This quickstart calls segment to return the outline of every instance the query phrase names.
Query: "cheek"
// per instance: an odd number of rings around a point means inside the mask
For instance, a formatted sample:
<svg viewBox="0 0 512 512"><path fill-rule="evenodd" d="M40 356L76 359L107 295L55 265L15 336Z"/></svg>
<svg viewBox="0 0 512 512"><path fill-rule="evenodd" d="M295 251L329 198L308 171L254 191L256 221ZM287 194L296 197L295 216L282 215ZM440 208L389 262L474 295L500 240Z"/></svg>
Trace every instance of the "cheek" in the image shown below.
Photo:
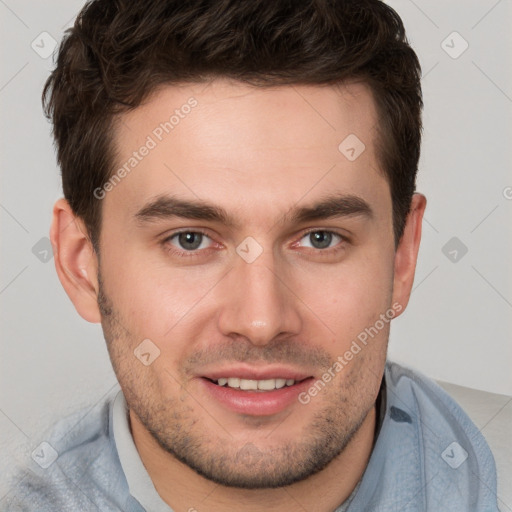
<svg viewBox="0 0 512 512"><path fill-rule="evenodd" d="M386 312L390 305L392 294L392 267L391 263L380 258L361 258L361 261L351 261L336 267L326 268L321 271L304 273L301 279L300 296L311 309L328 328L336 334L338 341L351 339L367 327L374 324L379 315Z"/></svg>
<svg viewBox="0 0 512 512"><path fill-rule="evenodd" d="M130 345L136 345L147 338L155 342L163 352L171 348L173 352L179 352L191 344L187 341L192 339L195 332L200 326L205 305L209 303L210 292L223 277L222 269L214 267L208 268L199 266L175 267L166 264L163 250L157 257L127 250L121 255L111 251L108 261L102 262L102 272L107 278L107 291L130 335ZM114 264L121 260L123 264Z"/></svg>

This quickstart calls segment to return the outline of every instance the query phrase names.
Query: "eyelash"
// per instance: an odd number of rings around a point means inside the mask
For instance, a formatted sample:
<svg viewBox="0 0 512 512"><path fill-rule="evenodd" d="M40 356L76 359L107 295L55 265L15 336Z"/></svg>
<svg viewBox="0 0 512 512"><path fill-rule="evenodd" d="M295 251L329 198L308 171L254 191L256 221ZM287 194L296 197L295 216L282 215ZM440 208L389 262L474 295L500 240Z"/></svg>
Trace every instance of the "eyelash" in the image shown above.
<svg viewBox="0 0 512 512"><path fill-rule="evenodd" d="M333 247L327 249L323 249L307 248L308 250L312 250L316 255L323 256L332 256L336 255L340 251L345 249L345 247L350 241L348 237L334 230L322 229L314 228L316 229L311 229L302 233L301 234L298 240L299 241L312 233L322 232L331 234L336 236L340 238L339 243ZM293 246L295 243L299 243L294 241Z"/></svg>
<svg viewBox="0 0 512 512"><path fill-rule="evenodd" d="M212 248L190 251L181 250L177 249L170 243L172 239L184 233L192 233L201 234L213 241L210 235L206 232L200 229L190 229L175 232L165 238L162 243L167 252L179 257L200 257L207 251L213 250ZM327 255L331 256L336 254L343 249L346 244L350 242L349 238L336 231L324 229L311 229L301 234L298 240L301 240L312 233L321 232L328 233L337 236L341 239L338 245L327 249L313 249L317 255Z"/></svg>
<svg viewBox="0 0 512 512"><path fill-rule="evenodd" d="M204 231L200 229L190 229L188 230L184 230L178 231L165 238L162 242L168 253L175 255L179 257L199 257L205 253L205 251L209 251L212 249L210 248L200 250L188 251L178 249L170 243L172 239L183 233L196 233L201 234L206 237L211 239L210 235Z"/></svg>

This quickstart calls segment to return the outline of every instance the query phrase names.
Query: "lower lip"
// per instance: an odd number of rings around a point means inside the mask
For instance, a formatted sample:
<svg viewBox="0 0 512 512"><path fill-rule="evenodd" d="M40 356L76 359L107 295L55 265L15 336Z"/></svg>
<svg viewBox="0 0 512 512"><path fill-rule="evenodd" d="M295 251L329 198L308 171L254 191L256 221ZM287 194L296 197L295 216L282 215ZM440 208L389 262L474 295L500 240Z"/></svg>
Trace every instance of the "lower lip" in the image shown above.
<svg viewBox="0 0 512 512"><path fill-rule="evenodd" d="M257 416L264 416L276 414L282 411L293 404L298 402L298 395L308 387L312 378L309 378L293 385L270 391L244 391L224 386L220 386L205 378L199 379L214 399L232 411L242 414Z"/></svg>

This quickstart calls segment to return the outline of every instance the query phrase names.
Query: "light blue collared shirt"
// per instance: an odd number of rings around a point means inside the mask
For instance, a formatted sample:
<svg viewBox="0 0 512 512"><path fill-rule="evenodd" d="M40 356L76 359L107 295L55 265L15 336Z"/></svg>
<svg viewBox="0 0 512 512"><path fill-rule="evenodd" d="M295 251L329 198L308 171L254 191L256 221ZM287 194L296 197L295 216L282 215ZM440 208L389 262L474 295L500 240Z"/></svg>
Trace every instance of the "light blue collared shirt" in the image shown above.
<svg viewBox="0 0 512 512"><path fill-rule="evenodd" d="M493 457L481 433L457 404L434 381L395 363L387 363L385 373L386 397L381 425L369 462L361 480L349 499L334 512L441 512L498 512L496 493L496 471ZM58 458L46 469L33 465L18 476L16 488L0 504L1 512L37 511L42 512L73 511L88 512L172 512L171 508L160 498L140 458L131 435L124 396L118 392L85 416L78 414L58 422L47 441L58 454Z"/></svg>

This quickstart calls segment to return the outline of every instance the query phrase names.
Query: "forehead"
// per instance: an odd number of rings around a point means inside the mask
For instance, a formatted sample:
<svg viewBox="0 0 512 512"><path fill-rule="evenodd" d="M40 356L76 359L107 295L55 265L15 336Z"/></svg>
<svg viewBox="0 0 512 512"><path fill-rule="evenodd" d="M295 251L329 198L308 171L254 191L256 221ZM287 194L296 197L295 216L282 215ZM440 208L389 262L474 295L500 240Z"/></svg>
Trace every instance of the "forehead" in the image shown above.
<svg viewBox="0 0 512 512"><path fill-rule="evenodd" d="M225 80L216 80L207 84L188 84L162 87L141 106L119 117L115 133L116 159L115 173L121 169L125 171L106 196L104 206L126 216L132 215L151 199L165 194L230 206L239 215L259 211L270 217L293 204L334 192L354 194L364 197L371 203L388 199L389 189L376 160L375 147L377 116L372 94L364 84L349 84L337 87L307 86L257 87Z"/></svg>

